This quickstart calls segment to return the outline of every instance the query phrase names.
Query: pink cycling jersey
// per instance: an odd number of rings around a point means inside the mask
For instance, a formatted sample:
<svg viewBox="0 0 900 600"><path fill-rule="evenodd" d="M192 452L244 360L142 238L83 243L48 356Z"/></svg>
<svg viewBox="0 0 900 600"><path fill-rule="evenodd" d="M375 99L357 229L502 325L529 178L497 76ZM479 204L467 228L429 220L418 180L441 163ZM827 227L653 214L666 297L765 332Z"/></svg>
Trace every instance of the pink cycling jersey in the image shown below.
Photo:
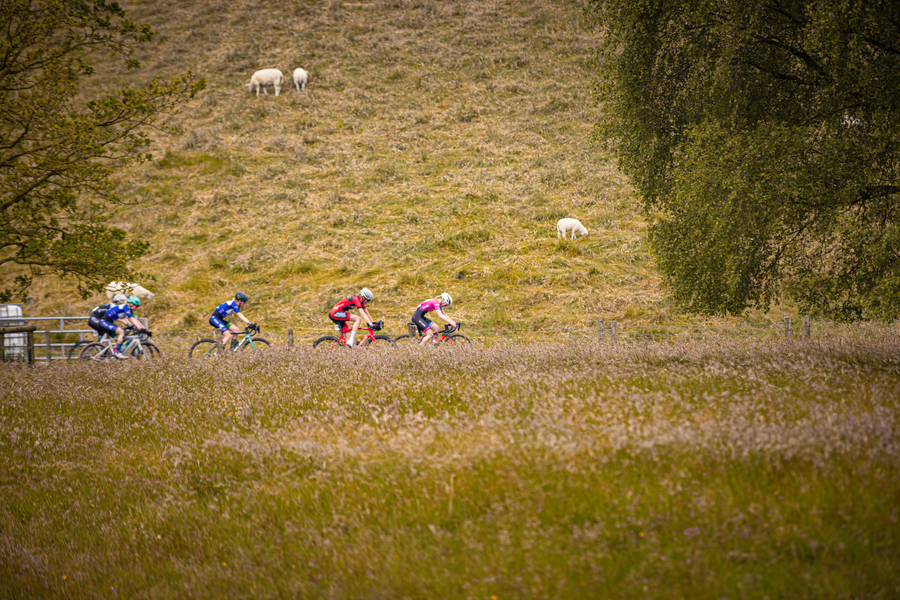
<svg viewBox="0 0 900 600"><path fill-rule="evenodd" d="M433 299L427 300L421 303L418 308L423 314L431 311L436 310L441 308L441 301L438 297Z"/></svg>

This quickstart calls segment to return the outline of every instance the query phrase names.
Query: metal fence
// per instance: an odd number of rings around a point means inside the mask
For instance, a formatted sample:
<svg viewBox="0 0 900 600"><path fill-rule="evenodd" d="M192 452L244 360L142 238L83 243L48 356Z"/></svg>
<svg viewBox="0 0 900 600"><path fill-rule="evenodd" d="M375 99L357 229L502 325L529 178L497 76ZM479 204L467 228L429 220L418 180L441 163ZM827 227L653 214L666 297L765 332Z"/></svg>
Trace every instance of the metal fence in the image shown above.
<svg viewBox="0 0 900 600"><path fill-rule="evenodd" d="M461 331L477 345L486 346L545 342L568 343L634 344L655 342L672 343L695 340L759 339L810 339L835 338L863 339L889 336L900 337L900 324L861 323L849 324L813 321L804 317L797 319L786 317L782 320L753 324L727 324L708 322L671 325L641 325L623 324L616 321L596 321L593 327L569 327L557 329L528 329L507 327L489 328L464 326ZM97 340L97 334L87 326L87 317L24 317L0 318L0 326L27 323L38 326L34 338L35 359L41 361L67 359L73 346L79 342ZM197 331L154 332L153 341L165 355L186 356L192 344L199 339L213 337L211 327ZM292 328L281 331L263 331L261 335L276 347L309 346L320 337L334 332L326 326L319 328ZM398 327L381 332L393 337L405 334L407 330ZM7 358L17 358L16 352L7 346Z"/></svg>

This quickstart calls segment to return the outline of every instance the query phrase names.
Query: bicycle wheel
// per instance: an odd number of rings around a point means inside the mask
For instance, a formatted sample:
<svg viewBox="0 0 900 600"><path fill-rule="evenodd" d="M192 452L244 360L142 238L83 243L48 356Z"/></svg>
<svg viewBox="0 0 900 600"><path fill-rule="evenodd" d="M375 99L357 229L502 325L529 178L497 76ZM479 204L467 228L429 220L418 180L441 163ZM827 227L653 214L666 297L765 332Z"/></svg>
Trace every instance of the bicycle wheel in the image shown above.
<svg viewBox="0 0 900 600"><path fill-rule="evenodd" d="M212 339L205 338L199 340L192 345L188 353L189 358L206 359L217 355L217 342Z"/></svg>
<svg viewBox="0 0 900 600"><path fill-rule="evenodd" d="M410 339L410 335L409 334L405 334L399 336L394 339L395 344L403 342L405 343L409 343ZM418 338L413 341L418 342L419 340Z"/></svg>
<svg viewBox="0 0 900 600"><path fill-rule="evenodd" d="M381 347L390 346L394 345L394 340L386 335L375 335L373 340L370 338L366 338L362 345L365 347Z"/></svg>
<svg viewBox="0 0 900 600"><path fill-rule="evenodd" d="M98 342L93 342L83 347L80 353L79 358L83 360L91 360L104 362L112 358L111 352L106 345Z"/></svg>
<svg viewBox="0 0 900 600"><path fill-rule="evenodd" d="M252 341L255 347L251 347L250 343L247 343L240 346L240 351L258 351L271 346L270 342L263 338L259 338L253 337Z"/></svg>
<svg viewBox="0 0 900 600"><path fill-rule="evenodd" d="M315 341L313 344L313 348L318 348L322 349L327 348L338 348L343 346L339 341L339 339L333 336L323 336Z"/></svg>
<svg viewBox="0 0 900 600"><path fill-rule="evenodd" d="M441 343L444 345L450 345L467 344L471 345L472 343L470 339L465 336L461 334L454 334L445 337Z"/></svg>
<svg viewBox="0 0 900 600"><path fill-rule="evenodd" d="M79 357L82 350L85 346L94 343L99 343L97 342L92 342L89 340L80 340L74 344L70 347L67 353L67 358L71 359Z"/></svg>
<svg viewBox="0 0 900 600"><path fill-rule="evenodd" d="M140 348L135 344L130 354L133 358L140 359L158 358L161 354L158 348L151 342L141 342Z"/></svg>

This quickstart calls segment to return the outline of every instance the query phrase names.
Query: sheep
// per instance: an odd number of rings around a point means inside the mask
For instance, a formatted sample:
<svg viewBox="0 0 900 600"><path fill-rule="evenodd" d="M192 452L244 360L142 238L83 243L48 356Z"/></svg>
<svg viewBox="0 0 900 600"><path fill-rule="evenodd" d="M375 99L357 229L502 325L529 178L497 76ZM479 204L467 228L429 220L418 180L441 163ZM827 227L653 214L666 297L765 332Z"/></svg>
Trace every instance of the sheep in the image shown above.
<svg viewBox="0 0 900 600"><path fill-rule="evenodd" d="M558 238L567 238L567 234L571 231L571 239L576 239L576 233L583 237L588 236L588 231L577 219L571 218L563 218L558 221L557 228Z"/></svg>
<svg viewBox="0 0 900 600"><path fill-rule="evenodd" d="M275 91L275 96L278 97L284 79L281 71L277 69L264 69L255 72L252 76L248 88L251 93L255 92L258 98L260 89L267 95L266 87L273 87Z"/></svg>
<svg viewBox="0 0 900 600"><path fill-rule="evenodd" d="M155 294L135 283L129 283L118 281L114 281L106 285L105 290L108 299L112 301L115 295L119 293L127 295L134 295L143 300L151 301L155 296Z"/></svg>
<svg viewBox="0 0 900 600"><path fill-rule="evenodd" d="M308 72L302 68L298 68L293 71L293 82L298 92L298 93L305 89L305 87L308 81Z"/></svg>

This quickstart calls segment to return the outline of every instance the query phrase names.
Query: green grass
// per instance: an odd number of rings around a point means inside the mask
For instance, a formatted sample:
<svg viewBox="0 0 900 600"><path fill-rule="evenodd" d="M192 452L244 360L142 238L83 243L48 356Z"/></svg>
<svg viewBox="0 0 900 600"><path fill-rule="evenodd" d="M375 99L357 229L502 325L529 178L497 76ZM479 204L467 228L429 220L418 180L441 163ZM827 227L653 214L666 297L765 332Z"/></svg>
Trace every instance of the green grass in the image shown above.
<svg viewBox="0 0 900 600"><path fill-rule="evenodd" d="M418 598L653 597L888 598L900 593L898 429L900 351L895 338L871 341L723 342L633 346L540 344L421 352L405 347L369 352L317 353L306 347L209 363L176 359L95 367L78 363L29 368L7 365L0 368L0 597L227 597Z"/></svg>

